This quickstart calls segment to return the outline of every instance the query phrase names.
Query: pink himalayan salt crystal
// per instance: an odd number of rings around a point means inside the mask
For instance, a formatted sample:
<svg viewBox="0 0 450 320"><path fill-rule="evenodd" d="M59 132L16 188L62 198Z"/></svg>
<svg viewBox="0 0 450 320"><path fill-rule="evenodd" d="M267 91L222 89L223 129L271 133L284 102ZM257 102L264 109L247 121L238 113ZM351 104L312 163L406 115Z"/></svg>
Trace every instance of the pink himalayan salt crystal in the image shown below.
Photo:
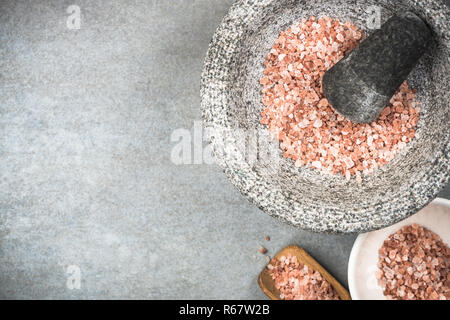
<svg viewBox="0 0 450 320"><path fill-rule="evenodd" d="M336 112L323 95L322 86L322 78L325 72L357 46L364 39L363 32L350 22L343 23L328 17L317 18L311 17L294 27L282 32L268 55L264 64L264 75L261 79L264 109L261 114L261 123L267 125L269 130L280 142L284 157L293 159L297 167L309 165L316 169L342 175L349 180L353 175L358 182L362 182L362 174L368 174L392 160L397 152L415 137L415 130L419 117L419 110L414 91L404 82L375 122L368 124L358 124L350 122Z"/></svg>
<svg viewBox="0 0 450 320"><path fill-rule="evenodd" d="M390 299L401 300L446 300L450 299L450 250L447 244L442 241L438 235L427 229L416 224L412 224L404 227L388 237L379 250L379 267L375 275L381 287L385 296Z"/></svg>
<svg viewBox="0 0 450 320"><path fill-rule="evenodd" d="M286 257L282 256L278 261L275 257L267 267L276 287L280 292L280 298L286 300L339 300L339 296L332 286L324 279L320 273L310 268L306 265L299 263L296 257L290 255Z"/></svg>

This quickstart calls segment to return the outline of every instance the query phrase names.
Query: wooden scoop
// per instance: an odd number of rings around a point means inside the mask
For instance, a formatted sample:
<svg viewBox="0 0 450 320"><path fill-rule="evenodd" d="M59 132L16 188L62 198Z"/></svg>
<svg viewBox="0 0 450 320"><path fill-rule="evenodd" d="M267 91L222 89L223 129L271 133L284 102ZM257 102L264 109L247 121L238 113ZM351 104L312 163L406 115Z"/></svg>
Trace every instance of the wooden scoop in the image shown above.
<svg viewBox="0 0 450 320"><path fill-rule="evenodd" d="M303 249L297 246L293 245L289 245L276 254L275 259L280 260L281 256L297 256L298 262L306 265L310 268L314 270L319 272L325 280L329 282L334 289L335 289L341 300L351 300L351 296L347 290L330 274L313 258ZM276 289L275 284L266 265L260 274L258 279L258 283L264 293L272 300L281 300L280 296L280 292Z"/></svg>

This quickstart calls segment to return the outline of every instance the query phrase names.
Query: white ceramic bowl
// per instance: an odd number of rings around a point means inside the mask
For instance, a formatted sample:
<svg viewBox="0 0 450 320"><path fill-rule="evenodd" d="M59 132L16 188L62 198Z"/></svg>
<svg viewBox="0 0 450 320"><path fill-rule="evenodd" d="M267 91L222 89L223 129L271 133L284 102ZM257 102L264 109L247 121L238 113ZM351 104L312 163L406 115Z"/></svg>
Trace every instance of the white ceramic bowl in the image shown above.
<svg viewBox="0 0 450 320"><path fill-rule="evenodd" d="M450 244L450 200L438 198L416 214L396 224L386 228L371 232L359 235L354 244L349 258L348 275L349 289L353 300L386 300L381 288L378 284L374 273L377 269L378 255L378 251L387 237L395 232L403 226L415 223L425 227L439 235L445 243Z"/></svg>

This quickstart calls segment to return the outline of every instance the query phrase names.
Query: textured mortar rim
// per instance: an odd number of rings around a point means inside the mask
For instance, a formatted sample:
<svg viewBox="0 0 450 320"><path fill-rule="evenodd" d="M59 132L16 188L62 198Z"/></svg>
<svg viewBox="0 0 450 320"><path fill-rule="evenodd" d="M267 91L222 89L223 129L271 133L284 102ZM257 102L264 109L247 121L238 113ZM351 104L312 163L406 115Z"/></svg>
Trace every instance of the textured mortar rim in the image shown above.
<svg viewBox="0 0 450 320"><path fill-rule="evenodd" d="M311 224L300 218L308 216L322 219L330 213L335 217L351 216L348 211L337 208L326 208L313 203L313 206L295 201L298 206L286 216L279 213L279 207L287 204L292 200L279 191L266 189L260 175L243 160L240 164L237 175L236 170L232 163L233 154L225 153L223 158L218 157L216 150L221 146L212 135L211 142L218 163L231 181L246 198L260 209L271 216L286 223L299 228L316 232L337 233L355 233L366 232L382 228L396 223L415 213L430 203L445 186L450 176L450 159L446 151L450 149L450 132L447 132L435 153L432 165L426 170L422 170L421 178L408 186L412 191L417 184L423 187L418 191L409 193L399 193L388 202L380 202L374 205L363 206L354 212L364 212L365 216L383 216L383 221L369 219L364 221L356 219L346 221L338 226L331 226L326 223ZM217 29L209 46L201 79L201 106L203 119L206 124L213 127L223 127L223 122L214 116L208 117L209 112L226 117L227 88L231 81L226 77L235 50L239 45L239 41L246 24L252 21L252 17L258 9L265 7L277 1L275 0L238 0L233 4ZM280 196L276 198L280 206L273 202L267 200L267 195L255 192L258 188ZM432 0L420 1L423 7L430 3L437 4ZM209 101L214 96L214 104ZM446 8L439 4L439 9ZM233 139L229 139L233 143L237 142ZM247 188L248 184L252 186Z"/></svg>

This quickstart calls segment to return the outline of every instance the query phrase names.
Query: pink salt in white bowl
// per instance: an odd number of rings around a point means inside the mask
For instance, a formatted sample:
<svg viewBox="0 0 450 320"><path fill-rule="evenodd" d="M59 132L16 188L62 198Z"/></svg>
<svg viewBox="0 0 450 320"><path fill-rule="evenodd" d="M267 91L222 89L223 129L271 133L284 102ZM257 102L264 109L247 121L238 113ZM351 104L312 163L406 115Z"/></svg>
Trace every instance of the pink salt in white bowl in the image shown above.
<svg viewBox="0 0 450 320"><path fill-rule="evenodd" d="M440 198L436 198L433 202L416 214L392 226L379 230L359 235L354 244L349 258L348 275L349 290L353 300L386 300L382 290L377 281L375 274L377 270L378 256L378 251L389 236L404 226L415 223L428 229L440 236L445 244L450 244L450 200Z"/></svg>

